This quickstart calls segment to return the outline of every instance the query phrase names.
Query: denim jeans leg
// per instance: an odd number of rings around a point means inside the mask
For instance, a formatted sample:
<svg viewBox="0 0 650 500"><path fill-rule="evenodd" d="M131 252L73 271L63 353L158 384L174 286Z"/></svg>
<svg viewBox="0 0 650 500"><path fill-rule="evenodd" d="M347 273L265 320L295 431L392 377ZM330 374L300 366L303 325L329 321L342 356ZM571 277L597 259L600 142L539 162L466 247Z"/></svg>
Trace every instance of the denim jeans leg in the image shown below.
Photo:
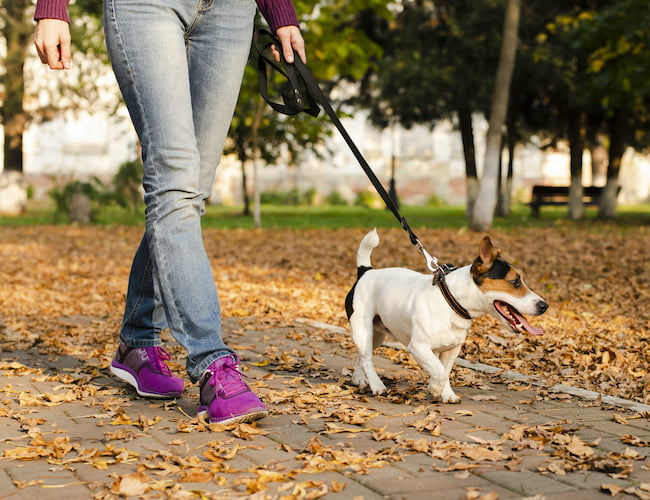
<svg viewBox="0 0 650 500"><path fill-rule="evenodd" d="M116 76L143 149L146 220L146 243L149 251L153 280L146 283L149 292L158 290L169 328L176 339L188 351L187 368L191 380L196 381L213 360L232 352L221 339L220 307L209 261L203 244L200 220L232 115L250 45L254 11L253 0L223 0L200 2L185 0L105 0L105 26L107 45ZM154 319L155 303L150 294L147 302L152 308L142 307ZM144 260L145 251L135 259ZM152 318L149 323L155 331L155 322Z"/></svg>
<svg viewBox="0 0 650 500"><path fill-rule="evenodd" d="M149 347L161 345L160 332L166 328L166 320L158 292L155 288L153 276L153 267L145 234L142 239L133 260L128 284L125 308L122 325L120 332L120 341L130 347Z"/></svg>

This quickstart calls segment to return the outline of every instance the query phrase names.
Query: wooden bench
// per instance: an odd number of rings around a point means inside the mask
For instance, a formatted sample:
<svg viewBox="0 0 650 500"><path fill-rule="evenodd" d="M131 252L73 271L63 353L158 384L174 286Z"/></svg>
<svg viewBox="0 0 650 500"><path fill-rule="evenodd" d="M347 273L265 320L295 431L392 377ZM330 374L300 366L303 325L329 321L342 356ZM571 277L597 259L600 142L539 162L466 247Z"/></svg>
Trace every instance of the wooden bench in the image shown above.
<svg viewBox="0 0 650 500"><path fill-rule="evenodd" d="M568 205L569 197L569 186L555 186L535 185L533 187L532 196L530 204L532 215L534 217L540 217L540 207L553 205L557 206ZM590 206L598 206L599 200L604 188L595 186L583 187L583 204Z"/></svg>

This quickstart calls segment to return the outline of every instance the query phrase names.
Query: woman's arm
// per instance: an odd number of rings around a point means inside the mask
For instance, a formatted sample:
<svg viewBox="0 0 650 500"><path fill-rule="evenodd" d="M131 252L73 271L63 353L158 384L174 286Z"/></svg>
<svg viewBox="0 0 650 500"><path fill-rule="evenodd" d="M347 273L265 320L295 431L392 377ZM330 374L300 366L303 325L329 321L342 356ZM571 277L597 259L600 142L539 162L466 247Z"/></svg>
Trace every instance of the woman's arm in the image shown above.
<svg viewBox="0 0 650 500"><path fill-rule="evenodd" d="M34 41L40 60L52 69L69 69L71 61L71 40L69 26L69 19L67 10L68 0L38 0L34 17L37 23L34 35Z"/></svg>
<svg viewBox="0 0 650 500"><path fill-rule="evenodd" d="M306 62L306 55L304 41L301 34L298 21L292 1L293 0L257 0L258 8L280 40L284 57L287 62L292 64L295 50L303 62ZM274 49L274 54L277 61L279 61L279 55Z"/></svg>

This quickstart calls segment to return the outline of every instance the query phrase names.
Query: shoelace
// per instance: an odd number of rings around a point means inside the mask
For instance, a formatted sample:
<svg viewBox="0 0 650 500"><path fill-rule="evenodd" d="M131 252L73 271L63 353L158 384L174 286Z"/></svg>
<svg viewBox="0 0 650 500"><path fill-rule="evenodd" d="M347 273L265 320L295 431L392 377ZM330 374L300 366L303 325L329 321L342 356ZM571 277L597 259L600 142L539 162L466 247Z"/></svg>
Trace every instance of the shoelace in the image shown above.
<svg viewBox="0 0 650 500"><path fill-rule="evenodd" d="M222 390L220 391L226 399L239 394L250 390L243 379L244 375L239 370L237 360L232 357L228 357L224 362L217 367L212 373L210 384L216 388Z"/></svg>
<svg viewBox="0 0 650 500"><path fill-rule="evenodd" d="M151 348L153 353L154 362L156 366L160 371L164 375L169 376L173 376L166 362L171 360L171 356L166 350L159 346L155 347Z"/></svg>

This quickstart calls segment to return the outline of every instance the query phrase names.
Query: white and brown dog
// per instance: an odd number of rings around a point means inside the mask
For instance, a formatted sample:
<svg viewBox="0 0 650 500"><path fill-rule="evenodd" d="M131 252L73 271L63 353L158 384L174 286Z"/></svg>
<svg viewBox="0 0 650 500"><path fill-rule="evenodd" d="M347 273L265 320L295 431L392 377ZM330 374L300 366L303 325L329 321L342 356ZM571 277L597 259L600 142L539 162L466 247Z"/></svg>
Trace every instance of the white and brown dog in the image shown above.
<svg viewBox="0 0 650 500"><path fill-rule="evenodd" d="M459 403L460 399L451 388L449 374L465 340L473 318L486 314L495 316L512 331L518 333L525 331L535 335L543 334L543 330L531 326L522 314L541 315L547 310L548 304L525 285L520 271L500 257L500 251L495 249L489 237L485 236L480 243L478 256L472 264L449 272L440 282L429 275L402 268L372 269L370 258L372 251L379 243L378 233L374 229L363 238L357 253L357 281L346 297L345 303L353 340L359 352L352 380L359 387L369 386L374 395L380 394L386 390L373 365L371 352L381 345L388 334L406 346L413 357L430 375L428 388L434 399L446 403Z"/></svg>

